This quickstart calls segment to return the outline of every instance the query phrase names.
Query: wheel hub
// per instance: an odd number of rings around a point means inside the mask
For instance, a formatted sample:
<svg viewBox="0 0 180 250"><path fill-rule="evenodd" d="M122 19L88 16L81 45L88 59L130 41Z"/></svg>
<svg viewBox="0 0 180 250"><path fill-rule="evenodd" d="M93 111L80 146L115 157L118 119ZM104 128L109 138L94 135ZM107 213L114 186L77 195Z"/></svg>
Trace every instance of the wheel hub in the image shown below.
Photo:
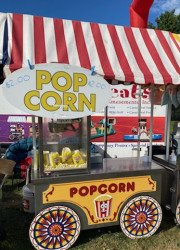
<svg viewBox="0 0 180 250"><path fill-rule="evenodd" d="M142 224L146 222L147 218L147 217L146 213L142 212L139 212L136 216L136 221L140 224Z"/></svg>
<svg viewBox="0 0 180 250"><path fill-rule="evenodd" d="M62 231L63 231L63 227L58 223L53 223L55 224L50 225L49 230L50 235L52 236L56 236L56 237L61 235Z"/></svg>

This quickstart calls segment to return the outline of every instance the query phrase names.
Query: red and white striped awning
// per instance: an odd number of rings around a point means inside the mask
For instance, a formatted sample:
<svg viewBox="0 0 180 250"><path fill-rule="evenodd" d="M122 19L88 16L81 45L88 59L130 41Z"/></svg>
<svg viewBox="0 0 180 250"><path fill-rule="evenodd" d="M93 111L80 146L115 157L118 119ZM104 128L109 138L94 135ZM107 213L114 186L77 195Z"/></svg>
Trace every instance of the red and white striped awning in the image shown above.
<svg viewBox="0 0 180 250"><path fill-rule="evenodd" d="M4 61L4 57L6 53L5 49L6 41L5 42L6 36L5 32L6 18L6 14L2 13L0 13L0 63L1 65Z"/></svg>
<svg viewBox="0 0 180 250"><path fill-rule="evenodd" d="M95 65L95 72L105 77L106 79L146 84L152 83L157 84L180 84L180 48L175 38L171 33L164 31L148 29L143 29L101 24L59 19L17 14L7 14L8 38L8 53L10 60L6 68L6 74L9 70L11 72L20 68L28 66L28 59L32 65L34 64L56 62L74 65L90 69Z"/></svg>

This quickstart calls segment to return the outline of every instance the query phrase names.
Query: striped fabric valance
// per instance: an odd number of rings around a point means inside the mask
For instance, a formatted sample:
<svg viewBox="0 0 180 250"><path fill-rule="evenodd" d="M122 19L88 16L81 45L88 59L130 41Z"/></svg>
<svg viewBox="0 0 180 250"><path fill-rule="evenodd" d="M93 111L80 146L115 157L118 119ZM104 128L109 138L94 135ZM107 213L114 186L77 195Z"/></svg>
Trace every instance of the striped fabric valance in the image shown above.
<svg viewBox="0 0 180 250"><path fill-rule="evenodd" d="M110 80L114 80L146 84L152 83L157 84L180 84L180 48L175 38L170 32L148 29L143 29L101 24L51 18L17 14L7 14L8 38L8 52L9 62L4 72L8 73L23 67L28 67L28 59L31 64L47 63L54 62L65 63L90 69L94 66L97 73ZM0 25L2 22L3 13L0 16ZM1 38L0 45L2 44Z"/></svg>

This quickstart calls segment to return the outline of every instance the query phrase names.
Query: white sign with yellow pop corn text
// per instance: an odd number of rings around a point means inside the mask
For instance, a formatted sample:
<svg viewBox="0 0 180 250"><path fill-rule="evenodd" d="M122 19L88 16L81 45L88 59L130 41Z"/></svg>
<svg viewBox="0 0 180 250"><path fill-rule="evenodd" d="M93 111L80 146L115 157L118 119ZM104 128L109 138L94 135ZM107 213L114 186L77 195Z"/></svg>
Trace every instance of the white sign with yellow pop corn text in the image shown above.
<svg viewBox="0 0 180 250"><path fill-rule="evenodd" d="M111 92L109 84L100 76L93 73L90 70L74 66L63 64L54 63L44 64L35 65L34 69L24 68L18 70L8 76L3 84L3 92L8 101L16 107L30 114L43 117L56 118L77 118L90 115L103 109L108 104L111 99Z"/></svg>

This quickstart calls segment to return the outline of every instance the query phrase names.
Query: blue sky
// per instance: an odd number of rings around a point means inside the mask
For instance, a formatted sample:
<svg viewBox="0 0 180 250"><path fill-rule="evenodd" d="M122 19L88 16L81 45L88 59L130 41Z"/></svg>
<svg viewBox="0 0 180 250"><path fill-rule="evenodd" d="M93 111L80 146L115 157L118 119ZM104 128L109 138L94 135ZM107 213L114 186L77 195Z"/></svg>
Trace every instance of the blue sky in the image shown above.
<svg viewBox="0 0 180 250"><path fill-rule="evenodd" d="M0 12L6 12L28 14L49 17L53 17L76 20L84 21L88 21L102 23L114 24L126 26L129 26L129 7L132 1L133 0L28 0L30 1L22 0L0 0ZM154 22L155 18L159 16L163 11L175 9L178 15L180 12L180 0L154 0L154 3L150 11L149 17L149 21Z"/></svg>

